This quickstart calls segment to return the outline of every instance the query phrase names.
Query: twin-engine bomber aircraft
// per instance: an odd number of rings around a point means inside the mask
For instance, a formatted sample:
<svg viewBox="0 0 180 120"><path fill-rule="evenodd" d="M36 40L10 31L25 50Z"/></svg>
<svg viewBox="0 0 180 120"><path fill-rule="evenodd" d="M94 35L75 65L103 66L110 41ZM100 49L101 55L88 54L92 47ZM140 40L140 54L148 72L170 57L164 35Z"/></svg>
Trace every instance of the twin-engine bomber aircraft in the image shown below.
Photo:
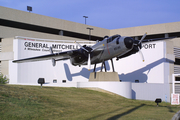
<svg viewBox="0 0 180 120"><path fill-rule="evenodd" d="M78 66L84 65L88 65L88 68L90 71L91 67L90 69L91 64L94 64L94 73L97 65L95 64L102 63L101 70L102 72L103 64L106 72L105 61L110 60L111 60L113 71L114 73L114 67L112 59L116 57L118 61L121 58L123 58L139 52L141 56L143 61L145 60L141 51L142 46L142 42L155 41L166 39L170 39L171 38L166 38L152 39L144 40L145 36L146 38L147 33L146 33L142 36L141 40L136 40L130 37L115 35L110 37L106 36L103 40L97 43L91 47L85 46L87 45L81 46L79 43L75 42L80 48L80 49L63 52L57 53L53 53L53 51L51 47L50 46L50 51L51 53L46 55L28 58L17 60L12 61L15 63L29 62L36 61L48 60L51 59L52 61L53 66L55 66L57 61L70 59L72 65Z"/></svg>

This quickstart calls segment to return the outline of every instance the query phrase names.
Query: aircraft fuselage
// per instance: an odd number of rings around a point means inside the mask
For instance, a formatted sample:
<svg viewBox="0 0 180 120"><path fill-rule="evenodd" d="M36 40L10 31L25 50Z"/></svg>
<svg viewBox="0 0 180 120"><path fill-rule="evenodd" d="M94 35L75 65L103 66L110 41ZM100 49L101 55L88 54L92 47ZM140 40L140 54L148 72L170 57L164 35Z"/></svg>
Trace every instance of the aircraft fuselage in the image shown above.
<svg viewBox="0 0 180 120"><path fill-rule="evenodd" d="M92 45L92 49L96 49L96 51L91 54L91 64L101 63L102 62L125 54L131 50L133 45L132 43L127 43L130 44L129 47L127 45L125 41L125 40L128 41L125 39L129 38L128 42L132 42L132 39L129 37L121 37L120 35L116 35L105 39L102 41L98 43L93 46ZM76 55L78 56L74 56L76 57L70 59L72 64L75 65L87 65L87 62L88 56Z"/></svg>

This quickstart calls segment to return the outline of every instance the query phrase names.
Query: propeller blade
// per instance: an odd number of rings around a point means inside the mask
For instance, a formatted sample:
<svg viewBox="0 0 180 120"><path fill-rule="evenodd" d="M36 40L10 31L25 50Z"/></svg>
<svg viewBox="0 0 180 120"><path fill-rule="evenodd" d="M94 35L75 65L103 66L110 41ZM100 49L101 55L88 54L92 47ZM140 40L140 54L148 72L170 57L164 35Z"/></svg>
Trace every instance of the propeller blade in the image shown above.
<svg viewBox="0 0 180 120"><path fill-rule="evenodd" d="M91 67L91 63L90 52L88 55L88 69L90 72Z"/></svg>
<svg viewBox="0 0 180 120"><path fill-rule="evenodd" d="M138 46L139 52L139 53L144 63L144 60L145 62L143 54L140 48Z"/></svg>
<svg viewBox="0 0 180 120"><path fill-rule="evenodd" d="M52 64L54 68L56 65L56 61L53 57L52 60Z"/></svg>
<svg viewBox="0 0 180 120"><path fill-rule="evenodd" d="M90 52L82 46L77 42L75 41L76 44L81 48L87 52Z"/></svg>
<svg viewBox="0 0 180 120"><path fill-rule="evenodd" d="M138 44L140 44L146 36L147 35L147 31L142 37Z"/></svg>
<svg viewBox="0 0 180 120"><path fill-rule="evenodd" d="M51 54L53 54L53 51L51 46L49 49Z"/></svg>
<svg viewBox="0 0 180 120"><path fill-rule="evenodd" d="M52 64L54 68L56 65L56 61L53 57L52 60ZM50 49L50 53L53 54L53 52L52 47L48 48Z"/></svg>

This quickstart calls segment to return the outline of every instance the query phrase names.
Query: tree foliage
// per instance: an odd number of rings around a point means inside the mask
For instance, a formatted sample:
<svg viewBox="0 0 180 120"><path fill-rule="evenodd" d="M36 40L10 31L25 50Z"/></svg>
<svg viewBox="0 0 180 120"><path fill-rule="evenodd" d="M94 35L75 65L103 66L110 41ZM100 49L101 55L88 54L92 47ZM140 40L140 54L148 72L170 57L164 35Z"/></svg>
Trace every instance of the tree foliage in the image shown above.
<svg viewBox="0 0 180 120"><path fill-rule="evenodd" d="M0 73L0 84L6 84L9 80L6 76Z"/></svg>

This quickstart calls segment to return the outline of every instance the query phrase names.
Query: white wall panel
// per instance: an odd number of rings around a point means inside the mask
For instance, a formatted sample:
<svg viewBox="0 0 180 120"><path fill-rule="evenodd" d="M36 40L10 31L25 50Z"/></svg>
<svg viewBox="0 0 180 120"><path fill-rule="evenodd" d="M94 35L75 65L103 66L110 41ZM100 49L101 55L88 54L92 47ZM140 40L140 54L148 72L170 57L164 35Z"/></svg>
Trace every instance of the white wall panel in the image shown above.
<svg viewBox="0 0 180 120"><path fill-rule="evenodd" d="M132 99L132 83L130 82L79 82L78 84L77 82L77 87L82 88L87 88L85 87L90 88L94 88L92 87L100 88L107 91L120 95L127 98Z"/></svg>
<svg viewBox="0 0 180 120"><path fill-rule="evenodd" d="M141 49L144 56L145 62L143 62L139 53L134 54L128 57L121 59L115 63L115 70L118 71L120 79L123 81L129 81L134 82L135 80L139 80L139 82L144 83L164 83L164 65L166 61L165 56L165 42L161 41L157 41L159 42L151 42L143 44L143 45L147 46ZM153 47L146 47L148 46L155 46ZM113 60L115 61L115 59Z"/></svg>
<svg viewBox="0 0 180 120"><path fill-rule="evenodd" d="M155 101L156 98L160 98L163 100L161 101L170 102L170 88L169 84L164 84L154 83L156 84L152 83L148 84L144 83L132 83L132 99L147 100Z"/></svg>
<svg viewBox="0 0 180 120"><path fill-rule="evenodd" d="M168 76L169 75L164 75L165 70L167 65L165 65L166 61L165 56L165 42L161 41L157 41L159 42L151 42L143 44L142 52L144 56L146 62L142 62L141 56L137 53L125 58L121 59L117 61L113 58L115 69L115 71L117 71L121 80L127 82L133 82L138 79L140 83L164 83L164 77ZM13 68L14 67L15 72L16 70L17 75L17 83L27 83L36 84L39 77L40 78L45 78L45 81L49 84L57 84L62 83L62 80L67 80L67 82L88 82L88 79L91 71L88 71L87 66L84 66L80 67L71 65L70 61L69 60L61 61L56 62L56 66L54 68L52 65L52 61L50 60L46 60L48 61L43 61L23 63L11 63ZM48 47L52 46L52 44L65 45L70 45L74 46L75 49L77 44L73 43L64 43L40 41L34 41L30 39L24 39L26 40L19 39L15 39L14 42L14 59L20 59L24 58L37 56L42 55L49 54L49 48L42 48L29 46L25 45L25 42L32 43L43 44ZM107 69L108 71L112 71L111 63L109 60L107 63L106 61ZM101 64L99 64L98 63L96 71L100 71ZM69 50L71 49L53 49L55 50L62 51ZM57 83L53 83L53 79L57 79ZM11 79L16 79L16 78L11 75ZM32 50L32 49L36 49L37 50ZM93 65L90 67L93 68ZM16 64L18 65L13 65Z"/></svg>
<svg viewBox="0 0 180 120"><path fill-rule="evenodd" d="M90 71L87 70L86 66L80 67L71 65L70 60L60 61L56 62L56 66L54 67L52 66L52 62L51 60L48 60L44 61L31 62L23 63L10 63L13 65L18 65L13 69L16 70L17 68L17 74L18 78L17 79L17 83L27 83L36 84L39 77L40 78L45 78L46 83L51 84L55 84L62 83L62 80L66 80L68 82L87 82L89 77ZM40 41L24 40L20 40L16 39L14 43L18 42L16 43L18 44L14 44L14 50L15 54L14 59L21 59L29 57L33 57L41 55L50 54L49 49L50 48L46 48L30 47L26 47L28 46L24 44L27 42L38 43L44 44L48 47L52 46L52 44L60 45L64 45L64 47L62 48L65 48L66 45L72 45L71 48L73 47L72 46L76 47L78 46L74 43L65 43L45 42ZM63 49L59 48L60 49L52 49L55 50L62 51L71 50L71 49ZM53 83L53 79L57 79L57 83ZM12 74L11 77L12 75L11 79L15 79L15 76L14 78ZM43 51L46 50L48 51Z"/></svg>

